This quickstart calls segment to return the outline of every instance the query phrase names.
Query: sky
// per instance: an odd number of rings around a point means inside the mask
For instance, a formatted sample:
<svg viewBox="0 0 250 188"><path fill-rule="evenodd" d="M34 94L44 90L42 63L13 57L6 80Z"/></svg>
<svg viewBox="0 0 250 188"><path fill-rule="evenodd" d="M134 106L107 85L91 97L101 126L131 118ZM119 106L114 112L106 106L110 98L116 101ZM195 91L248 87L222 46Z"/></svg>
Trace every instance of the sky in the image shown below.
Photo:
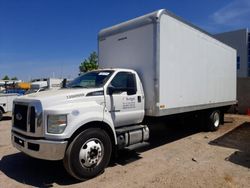
<svg viewBox="0 0 250 188"><path fill-rule="evenodd" d="M98 32L102 29L154 11L160 9L166 9L209 32L213 34L233 30L250 27L250 0L164 0L64 0L0 0L0 79L6 75L27 81L31 79L47 77L72 78L76 77L79 72L79 65L93 51L97 51L97 38Z"/></svg>

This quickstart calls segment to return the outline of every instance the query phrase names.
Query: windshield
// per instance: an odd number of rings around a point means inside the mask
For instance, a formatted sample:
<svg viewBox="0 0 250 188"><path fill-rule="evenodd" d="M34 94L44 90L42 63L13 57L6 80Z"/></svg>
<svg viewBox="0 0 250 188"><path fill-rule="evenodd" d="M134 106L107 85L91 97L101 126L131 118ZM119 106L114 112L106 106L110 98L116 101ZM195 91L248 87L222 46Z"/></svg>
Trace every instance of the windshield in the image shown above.
<svg viewBox="0 0 250 188"><path fill-rule="evenodd" d="M107 70L102 70L98 71L94 71L86 73L78 77L65 86L68 88L78 88L76 87L83 88L92 88L101 87L105 84L108 79L112 74L115 71Z"/></svg>

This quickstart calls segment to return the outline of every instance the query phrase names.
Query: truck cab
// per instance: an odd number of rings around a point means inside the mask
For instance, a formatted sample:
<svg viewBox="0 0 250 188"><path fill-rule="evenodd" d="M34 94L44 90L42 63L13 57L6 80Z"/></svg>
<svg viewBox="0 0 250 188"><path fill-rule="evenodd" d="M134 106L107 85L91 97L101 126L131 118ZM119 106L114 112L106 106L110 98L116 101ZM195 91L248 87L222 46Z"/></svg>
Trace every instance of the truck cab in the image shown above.
<svg viewBox="0 0 250 188"><path fill-rule="evenodd" d="M12 136L12 142L15 147L21 151L33 157L50 160L63 160L66 168L70 174L78 179L82 179L96 176L107 165L112 153L116 147L123 147L147 140L149 136L149 132L147 127L143 125L139 125L142 121L144 117L144 95L142 85L139 77L135 71L127 69L102 69L85 73L71 82L64 88L58 90L46 91L39 93L30 94L19 98L14 101Z"/></svg>

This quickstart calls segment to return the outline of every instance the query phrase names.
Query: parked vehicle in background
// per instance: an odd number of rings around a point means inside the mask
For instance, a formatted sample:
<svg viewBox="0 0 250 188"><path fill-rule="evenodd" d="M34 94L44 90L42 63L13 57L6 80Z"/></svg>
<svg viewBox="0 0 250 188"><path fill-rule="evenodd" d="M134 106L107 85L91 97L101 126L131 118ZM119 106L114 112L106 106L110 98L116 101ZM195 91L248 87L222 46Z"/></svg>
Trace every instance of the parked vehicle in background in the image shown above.
<svg viewBox="0 0 250 188"><path fill-rule="evenodd" d="M49 160L63 160L66 170L74 177L80 180L91 178L101 173L109 163L112 153L119 149L148 140L149 136L149 129L144 117L183 116L187 113L204 119L204 124L208 130L215 131L223 121L225 111L232 105L236 103L236 51L230 47L218 41L204 31L165 10L160 10L100 31L98 40L99 44L99 64L103 69L89 72L77 78L68 84L66 88L52 91L46 91L32 95L23 96L14 101L14 105L12 133L12 143L19 150L33 157Z"/></svg>
<svg viewBox="0 0 250 188"><path fill-rule="evenodd" d="M17 94L22 95L25 93L28 88L26 87L21 87L23 86L23 82L20 80L0 80L0 89L1 93L13 94Z"/></svg>
<svg viewBox="0 0 250 188"><path fill-rule="evenodd" d="M30 89L30 82L21 82L17 84L18 88L26 90Z"/></svg>
<svg viewBox="0 0 250 188"><path fill-rule="evenodd" d="M20 95L16 93L8 94L4 93L0 93L0 120L2 120L4 112L5 113L10 112L12 111L13 101L13 100L19 96Z"/></svg>
<svg viewBox="0 0 250 188"><path fill-rule="evenodd" d="M24 95L26 92L26 90L18 88L10 88L12 89L8 89L4 91L4 93L9 94L13 94Z"/></svg>
<svg viewBox="0 0 250 188"><path fill-rule="evenodd" d="M51 89L57 89L61 88L63 79L51 78L48 78L44 79L37 79L32 81L34 82L31 82L30 87L30 88L25 94L35 93Z"/></svg>

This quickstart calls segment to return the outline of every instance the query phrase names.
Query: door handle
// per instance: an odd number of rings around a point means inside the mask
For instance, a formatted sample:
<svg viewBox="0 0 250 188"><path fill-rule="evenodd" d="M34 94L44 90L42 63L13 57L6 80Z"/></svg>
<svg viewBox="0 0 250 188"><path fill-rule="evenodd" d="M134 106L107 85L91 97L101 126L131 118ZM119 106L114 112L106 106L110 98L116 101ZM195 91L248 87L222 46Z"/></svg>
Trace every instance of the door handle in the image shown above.
<svg viewBox="0 0 250 188"><path fill-rule="evenodd" d="M138 96L137 100L138 98L138 103L141 103L141 96Z"/></svg>

